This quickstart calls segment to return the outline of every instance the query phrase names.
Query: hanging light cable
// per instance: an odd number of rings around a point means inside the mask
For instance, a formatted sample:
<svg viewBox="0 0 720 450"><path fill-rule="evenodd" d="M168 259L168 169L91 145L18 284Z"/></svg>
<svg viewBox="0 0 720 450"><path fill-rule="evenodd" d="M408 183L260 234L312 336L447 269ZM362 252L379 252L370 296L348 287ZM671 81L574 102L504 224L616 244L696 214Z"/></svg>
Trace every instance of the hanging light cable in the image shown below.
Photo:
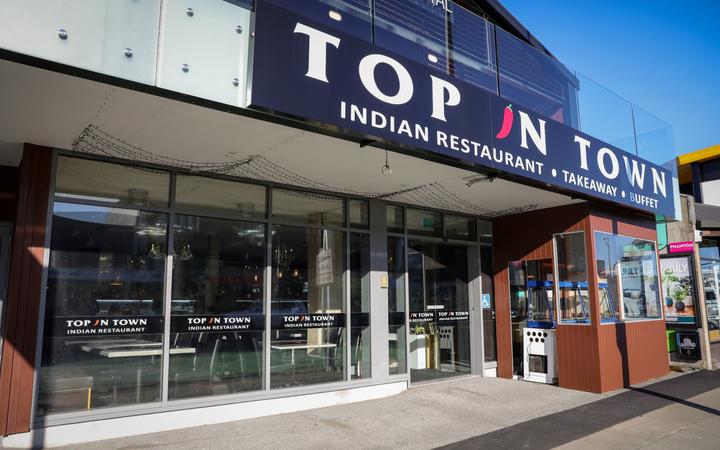
<svg viewBox="0 0 720 450"><path fill-rule="evenodd" d="M383 167L382 165L381 173L384 175L391 175L392 171L389 165L388 156L388 152L386 149L385 154L385 163Z"/></svg>

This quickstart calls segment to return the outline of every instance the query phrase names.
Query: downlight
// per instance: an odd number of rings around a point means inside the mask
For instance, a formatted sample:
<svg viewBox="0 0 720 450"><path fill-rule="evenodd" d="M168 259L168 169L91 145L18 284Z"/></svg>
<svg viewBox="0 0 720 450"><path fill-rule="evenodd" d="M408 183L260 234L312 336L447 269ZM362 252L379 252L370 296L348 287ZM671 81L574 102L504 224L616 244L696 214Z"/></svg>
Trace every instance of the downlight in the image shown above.
<svg viewBox="0 0 720 450"><path fill-rule="evenodd" d="M331 10L330 10L328 14L330 18L336 21L342 21L342 16L339 12Z"/></svg>

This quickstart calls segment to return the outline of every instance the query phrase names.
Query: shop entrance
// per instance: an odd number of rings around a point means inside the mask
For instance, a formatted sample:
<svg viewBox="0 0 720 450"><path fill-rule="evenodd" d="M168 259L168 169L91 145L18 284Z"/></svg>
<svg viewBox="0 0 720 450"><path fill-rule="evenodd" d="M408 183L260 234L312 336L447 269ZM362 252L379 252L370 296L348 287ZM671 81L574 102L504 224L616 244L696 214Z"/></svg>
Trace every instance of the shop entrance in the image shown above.
<svg viewBox="0 0 720 450"><path fill-rule="evenodd" d="M450 245L417 240L408 240L408 275L410 331L409 335L411 382L417 382L470 373L470 332L468 288L468 248L460 245Z"/></svg>

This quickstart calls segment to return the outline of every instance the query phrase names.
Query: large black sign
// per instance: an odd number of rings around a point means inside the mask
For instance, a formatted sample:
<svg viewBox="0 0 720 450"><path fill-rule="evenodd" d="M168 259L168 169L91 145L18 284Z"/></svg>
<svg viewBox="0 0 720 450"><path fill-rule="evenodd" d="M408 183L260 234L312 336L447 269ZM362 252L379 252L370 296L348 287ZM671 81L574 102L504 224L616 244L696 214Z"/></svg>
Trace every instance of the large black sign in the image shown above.
<svg viewBox="0 0 720 450"><path fill-rule="evenodd" d="M45 337L94 336L130 335L163 333L163 316L156 315L152 316L89 316L57 317L50 320L44 334Z"/></svg>
<svg viewBox="0 0 720 450"><path fill-rule="evenodd" d="M673 183L671 173L663 168L493 94L485 90L384 50L329 26L314 22L278 5L296 0L258 1L255 26L251 106L276 113L318 121L373 138L380 138L391 143L434 152L481 166L498 170L570 191L622 204L653 213L674 217Z"/></svg>

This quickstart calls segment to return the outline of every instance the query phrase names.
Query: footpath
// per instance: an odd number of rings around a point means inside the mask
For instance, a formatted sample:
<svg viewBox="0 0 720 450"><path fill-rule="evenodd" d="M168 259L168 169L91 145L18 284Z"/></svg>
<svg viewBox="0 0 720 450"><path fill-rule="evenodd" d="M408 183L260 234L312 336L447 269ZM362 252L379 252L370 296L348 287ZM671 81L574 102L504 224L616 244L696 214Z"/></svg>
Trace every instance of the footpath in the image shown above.
<svg viewBox="0 0 720 450"><path fill-rule="evenodd" d="M602 395L567 390L556 387L511 380L470 377L417 386L394 397L301 412L72 446L73 449L289 449L356 449L432 449L525 448L542 449L558 447L583 450L615 448L720 448L720 371L700 371L683 375L672 374L660 381Z"/></svg>

